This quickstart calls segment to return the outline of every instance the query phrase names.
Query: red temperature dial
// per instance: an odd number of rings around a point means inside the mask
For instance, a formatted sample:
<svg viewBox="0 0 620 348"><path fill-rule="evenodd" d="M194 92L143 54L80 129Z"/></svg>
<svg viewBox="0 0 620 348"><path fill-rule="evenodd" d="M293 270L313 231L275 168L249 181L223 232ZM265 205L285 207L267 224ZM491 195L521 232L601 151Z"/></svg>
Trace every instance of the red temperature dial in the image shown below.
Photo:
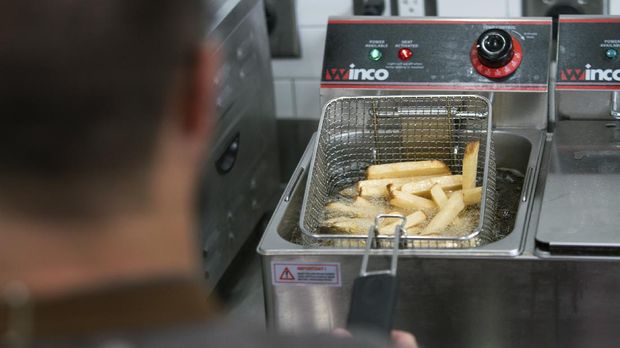
<svg viewBox="0 0 620 348"><path fill-rule="evenodd" d="M490 79L503 79L513 74L518 68L522 62L523 56L521 44L507 32L501 29L489 29L481 34L477 41L470 50L470 58L473 66L478 73Z"/></svg>
<svg viewBox="0 0 620 348"><path fill-rule="evenodd" d="M403 61L405 61L409 60L412 56L412 50L409 48L405 48L407 47L399 49L398 54L399 59Z"/></svg>

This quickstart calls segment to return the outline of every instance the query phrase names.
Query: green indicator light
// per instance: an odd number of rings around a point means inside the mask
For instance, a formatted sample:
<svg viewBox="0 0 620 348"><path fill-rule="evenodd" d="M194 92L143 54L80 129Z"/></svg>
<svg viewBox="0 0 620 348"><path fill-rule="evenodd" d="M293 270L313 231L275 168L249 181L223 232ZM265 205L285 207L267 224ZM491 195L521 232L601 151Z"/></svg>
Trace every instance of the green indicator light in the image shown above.
<svg viewBox="0 0 620 348"><path fill-rule="evenodd" d="M610 48L605 51L605 56L609 59L614 59L616 58L618 54L617 50L613 48Z"/></svg>
<svg viewBox="0 0 620 348"><path fill-rule="evenodd" d="M374 48L370 50L369 55L369 59L375 61L379 61L382 57L382 53L379 49L375 48Z"/></svg>

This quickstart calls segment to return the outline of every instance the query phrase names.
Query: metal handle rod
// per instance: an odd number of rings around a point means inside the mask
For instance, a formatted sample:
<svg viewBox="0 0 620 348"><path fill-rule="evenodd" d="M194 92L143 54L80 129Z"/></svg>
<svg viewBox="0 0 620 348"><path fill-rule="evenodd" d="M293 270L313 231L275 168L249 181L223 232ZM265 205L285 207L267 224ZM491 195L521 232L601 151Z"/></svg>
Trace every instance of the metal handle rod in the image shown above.
<svg viewBox="0 0 620 348"><path fill-rule="evenodd" d="M399 252L400 240L401 235L405 233L406 216L398 214L380 214L375 217L375 221L374 225L370 227L366 244L365 252L363 256L360 274L361 277L377 274L390 274L395 276L397 272L398 252ZM370 252L373 242L378 234L378 228L380 220L387 218L401 219L401 223L395 227L393 250L391 261L391 266L389 270L384 270L368 272L367 270L369 261Z"/></svg>
<svg viewBox="0 0 620 348"><path fill-rule="evenodd" d="M612 117L617 118L615 119L620 119L620 92L616 91L613 91L611 96L612 100L610 113Z"/></svg>

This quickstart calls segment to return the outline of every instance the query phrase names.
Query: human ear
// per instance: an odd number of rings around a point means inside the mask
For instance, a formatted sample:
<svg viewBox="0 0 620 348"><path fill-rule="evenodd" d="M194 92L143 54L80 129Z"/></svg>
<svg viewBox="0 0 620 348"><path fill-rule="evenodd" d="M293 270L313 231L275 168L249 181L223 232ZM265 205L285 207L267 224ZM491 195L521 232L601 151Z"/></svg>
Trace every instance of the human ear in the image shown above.
<svg viewBox="0 0 620 348"><path fill-rule="evenodd" d="M201 144L203 149L210 140L215 121L215 105L216 90L214 82L214 78L219 66L219 59L212 44L203 44L196 52L193 64L188 75L187 86L185 101L185 110L183 119L182 130L185 136L192 140Z"/></svg>

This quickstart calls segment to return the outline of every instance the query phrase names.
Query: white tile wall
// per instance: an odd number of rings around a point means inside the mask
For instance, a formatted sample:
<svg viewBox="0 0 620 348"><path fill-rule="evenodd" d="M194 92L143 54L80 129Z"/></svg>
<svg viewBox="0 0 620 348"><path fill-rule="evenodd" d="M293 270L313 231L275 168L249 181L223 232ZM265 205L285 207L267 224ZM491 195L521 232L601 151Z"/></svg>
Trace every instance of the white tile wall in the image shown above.
<svg viewBox="0 0 620 348"><path fill-rule="evenodd" d="M322 67L322 61L324 48L324 44L326 32L326 27L300 27L299 32L301 47L301 58L289 59L272 59L272 66L273 74L275 78L318 78Z"/></svg>
<svg viewBox="0 0 620 348"><path fill-rule="evenodd" d="M508 14L508 4L509 0L439 0L437 6L439 16L454 17L506 17Z"/></svg>
<svg viewBox="0 0 620 348"><path fill-rule="evenodd" d="M298 23L300 27L317 26L324 28L329 16L350 16L353 12L353 0L297 0L296 5Z"/></svg>
<svg viewBox="0 0 620 348"><path fill-rule="evenodd" d="M274 86L276 113L280 118L295 118L296 116L295 103L294 105L295 99L293 93L293 79L275 79L274 82Z"/></svg>
<svg viewBox="0 0 620 348"><path fill-rule="evenodd" d="M507 0L507 16L510 17L520 17L522 14L522 1L520 0Z"/></svg>
<svg viewBox="0 0 620 348"><path fill-rule="evenodd" d="M276 108L277 118L289 118L296 117L304 119L318 119L321 115L310 111L314 108L307 107L314 102L318 109L319 82L322 65L325 35L326 31L325 27L302 27L299 31L300 36L302 57L297 59L276 59L272 60L272 69L275 80L279 82L282 93L290 96L291 101L287 103L282 99L288 98L283 95L276 95L276 104L281 106ZM313 93L309 93L308 88L314 88ZM289 106L293 108L293 112L289 112ZM288 82L288 87L285 86L284 82ZM277 89L276 94L281 93ZM284 90L288 88L288 92Z"/></svg>
<svg viewBox="0 0 620 348"><path fill-rule="evenodd" d="M307 118L316 119L320 118L320 104L319 87L320 83L318 79L306 80L296 79L294 83L294 91L296 103L296 109L297 115L301 118Z"/></svg>
<svg viewBox="0 0 620 348"><path fill-rule="evenodd" d="M620 15L620 0L609 0L610 10L610 14L616 15Z"/></svg>

